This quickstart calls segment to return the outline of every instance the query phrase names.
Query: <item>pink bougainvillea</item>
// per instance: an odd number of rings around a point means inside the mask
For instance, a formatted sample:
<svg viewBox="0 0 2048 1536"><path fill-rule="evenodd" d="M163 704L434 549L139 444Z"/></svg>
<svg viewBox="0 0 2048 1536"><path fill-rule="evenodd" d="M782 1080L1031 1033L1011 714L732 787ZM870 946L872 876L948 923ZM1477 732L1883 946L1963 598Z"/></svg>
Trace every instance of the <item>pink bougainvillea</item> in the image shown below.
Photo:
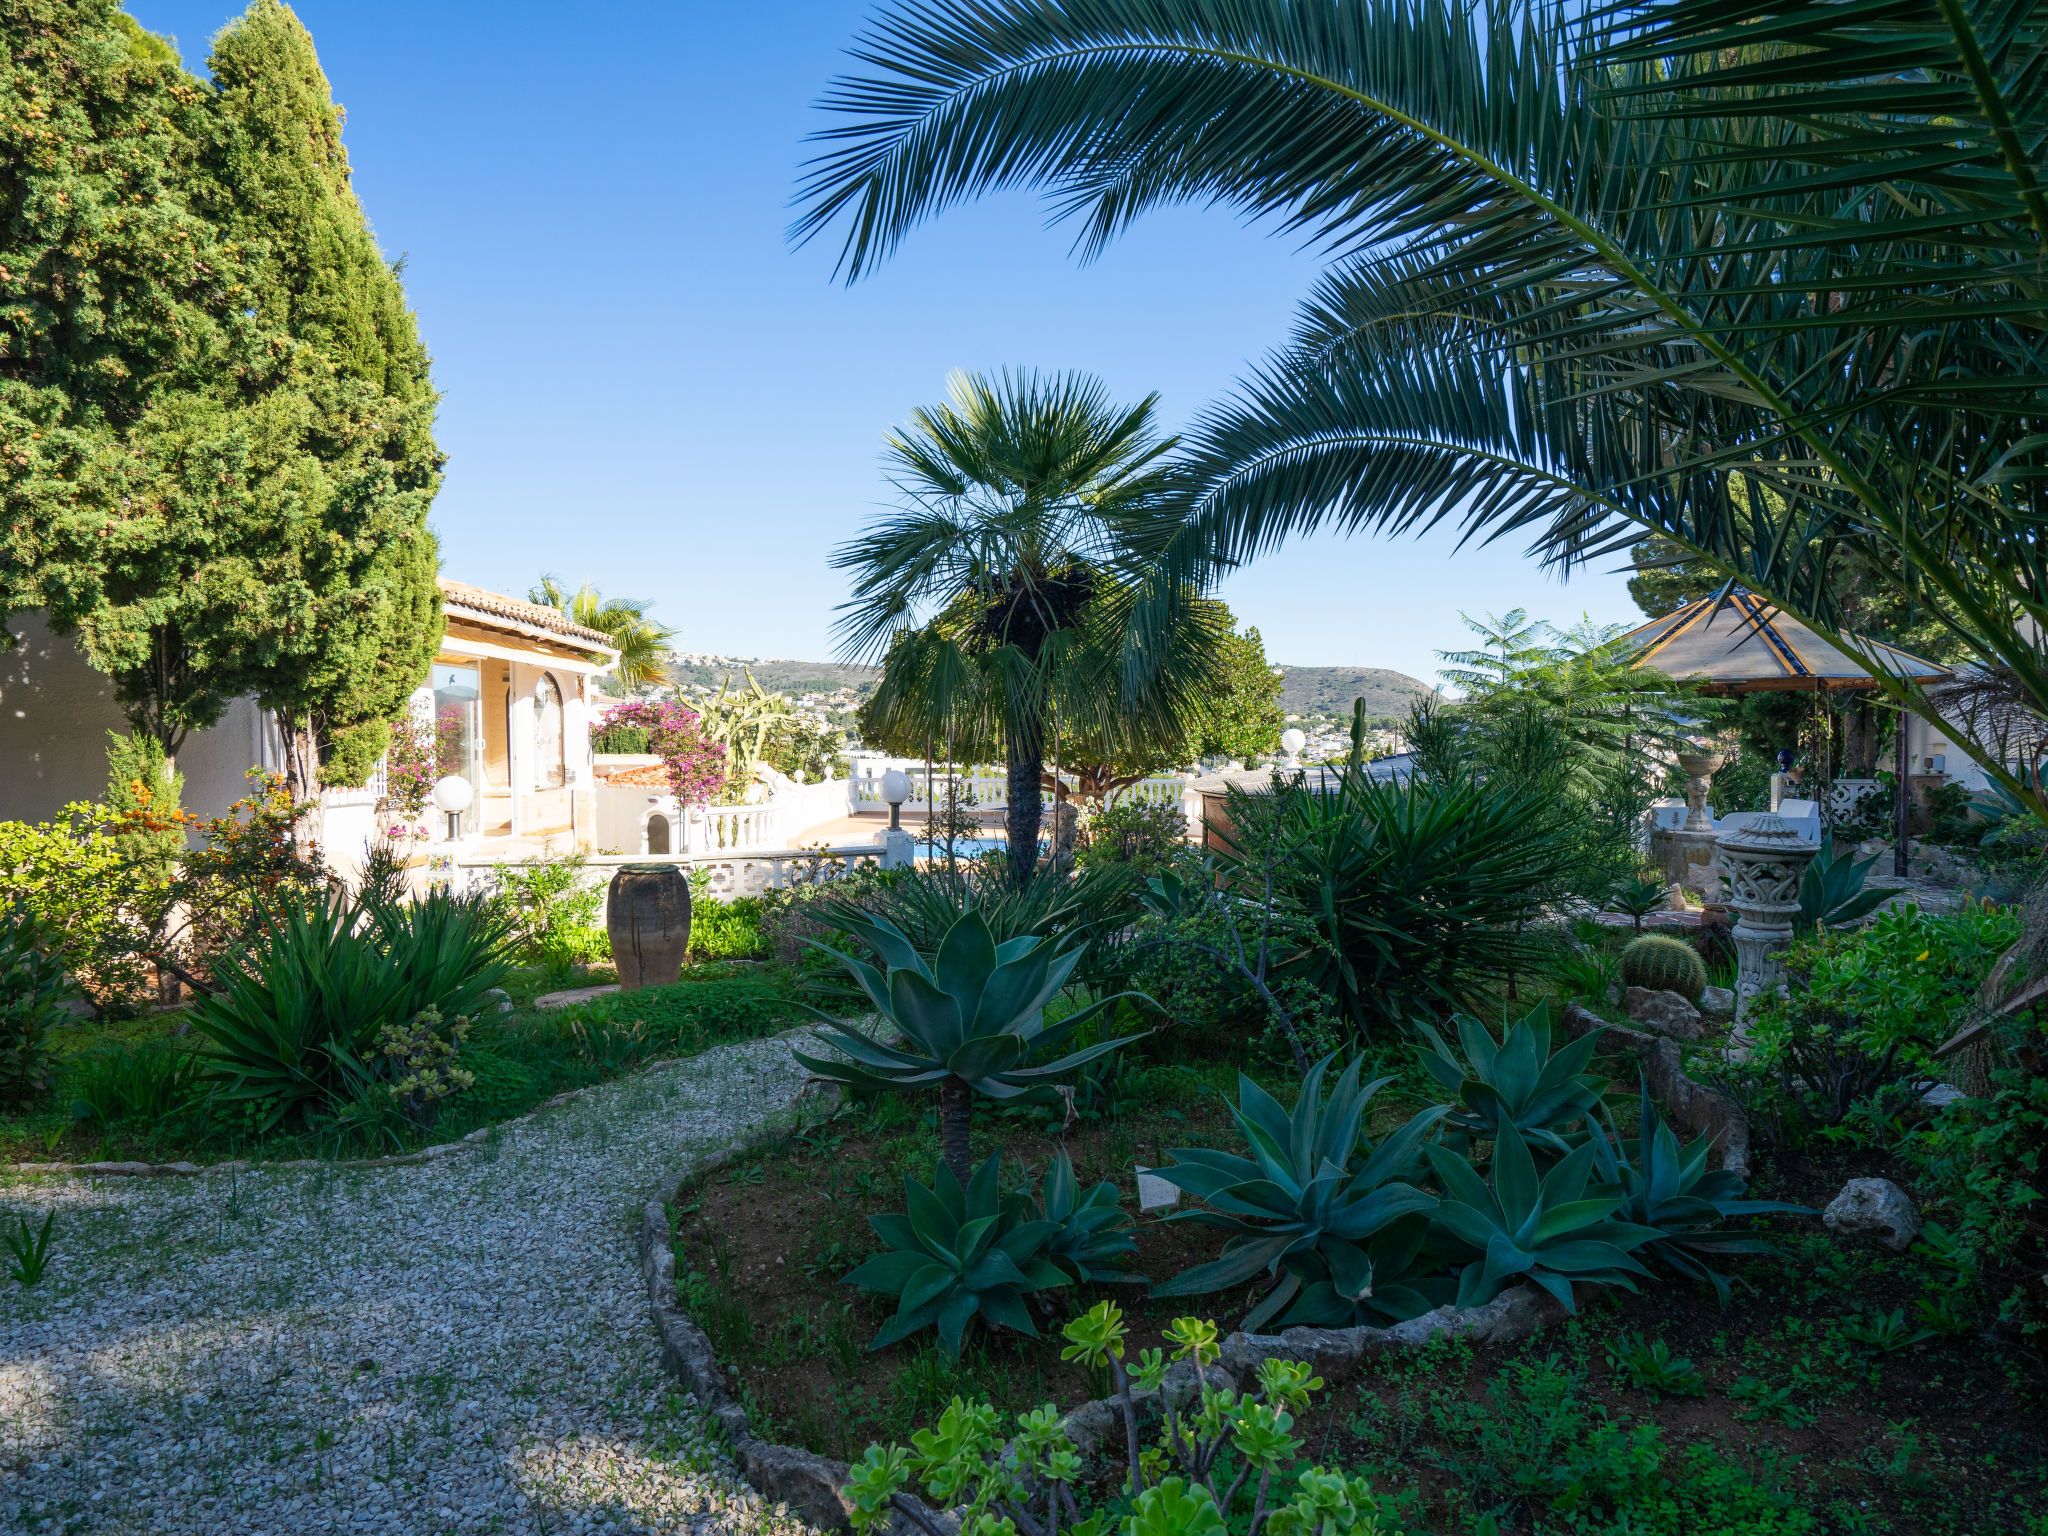
<svg viewBox="0 0 2048 1536"><path fill-rule="evenodd" d="M392 724L391 745L387 748L385 806L404 817L417 818L423 814L438 776L434 735L426 724L408 711Z"/></svg>
<svg viewBox="0 0 2048 1536"><path fill-rule="evenodd" d="M655 702L635 700L613 706L592 728L593 740L611 727L642 727L648 732L648 750L664 759L672 793L684 806L708 803L726 782L726 749L722 744L708 741L701 734L699 714L673 701Z"/></svg>

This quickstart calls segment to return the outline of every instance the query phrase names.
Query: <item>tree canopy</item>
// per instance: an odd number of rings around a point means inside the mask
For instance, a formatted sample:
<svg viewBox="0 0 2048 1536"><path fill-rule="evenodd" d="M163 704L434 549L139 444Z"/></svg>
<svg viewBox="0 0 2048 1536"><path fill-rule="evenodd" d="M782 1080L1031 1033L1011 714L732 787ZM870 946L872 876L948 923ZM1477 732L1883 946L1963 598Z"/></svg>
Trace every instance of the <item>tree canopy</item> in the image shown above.
<svg viewBox="0 0 2048 1536"><path fill-rule="evenodd" d="M295 738L317 744L328 782L360 782L373 767L391 720L424 673L440 637L436 547L425 518L441 474L428 363L396 271L380 255L351 187L337 109L307 32L278 0L258 0L218 37L204 83L108 0L0 0L8 51L0 67L0 127L9 167L0 190L0 451L10 459L0 536L0 612L41 608L112 681L132 720L171 751L243 693L276 712Z"/></svg>

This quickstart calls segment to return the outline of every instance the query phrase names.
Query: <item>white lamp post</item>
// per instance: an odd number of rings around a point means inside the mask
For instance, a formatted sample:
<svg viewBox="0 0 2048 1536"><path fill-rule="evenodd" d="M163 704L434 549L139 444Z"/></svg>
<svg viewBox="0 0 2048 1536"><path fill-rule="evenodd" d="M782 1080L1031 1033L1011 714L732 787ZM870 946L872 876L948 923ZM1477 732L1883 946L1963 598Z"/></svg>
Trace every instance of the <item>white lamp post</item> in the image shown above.
<svg viewBox="0 0 2048 1536"><path fill-rule="evenodd" d="M1300 768L1299 754L1305 746L1307 737L1299 728L1289 728L1282 733L1280 742L1284 755L1283 767Z"/></svg>
<svg viewBox="0 0 2048 1536"><path fill-rule="evenodd" d="M461 775L451 774L438 779L433 791L433 799L436 806L449 820L448 834L451 841L456 838L459 819L474 803L474 791L469 781Z"/></svg>
<svg viewBox="0 0 2048 1536"><path fill-rule="evenodd" d="M910 796L911 782L908 775L899 768L891 768L882 775L881 786L882 797L890 808L889 830L895 831L900 829L900 806Z"/></svg>

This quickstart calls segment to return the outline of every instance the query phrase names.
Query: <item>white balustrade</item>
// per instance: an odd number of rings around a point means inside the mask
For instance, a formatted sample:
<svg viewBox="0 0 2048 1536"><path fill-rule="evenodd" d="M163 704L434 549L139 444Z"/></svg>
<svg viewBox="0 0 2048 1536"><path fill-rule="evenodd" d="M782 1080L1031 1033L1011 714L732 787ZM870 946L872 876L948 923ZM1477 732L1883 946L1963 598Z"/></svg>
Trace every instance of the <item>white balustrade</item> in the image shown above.
<svg viewBox="0 0 2048 1536"><path fill-rule="evenodd" d="M1004 774L961 772L935 768L928 783L922 763L902 765L912 787L903 805L905 811L924 812L945 803L949 781L958 783L959 804L969 808L994 810L1007 808L1007 779ZM1179 804L1187 781L1181 775L1159 775L1111 792L1110 805L1133 799L1143 803ZM881 768L877 765L873 773L860 773L852 781L854 810L886 810L887 804L881 793ZM1075 781L1062 774L1070 788Z"/></svg>
<svg viewBox="0 0 2048 1536"><path fill-rule="evenodd" d="M893 849L881 842L806 849L782 848L662 856L596 855L587 858L579 874L579 885L606 888L616 868L625 865L671 864L688 872L703 868L710 876L703 894L720 901L772 891L836 881L863 867L893 868L910 861L908 838ZM457 858L437 864L437 873L444 868L453 890L460 893L495 890L499 860ZM605 919L601 909L597 919L601 927Z"/></svg>

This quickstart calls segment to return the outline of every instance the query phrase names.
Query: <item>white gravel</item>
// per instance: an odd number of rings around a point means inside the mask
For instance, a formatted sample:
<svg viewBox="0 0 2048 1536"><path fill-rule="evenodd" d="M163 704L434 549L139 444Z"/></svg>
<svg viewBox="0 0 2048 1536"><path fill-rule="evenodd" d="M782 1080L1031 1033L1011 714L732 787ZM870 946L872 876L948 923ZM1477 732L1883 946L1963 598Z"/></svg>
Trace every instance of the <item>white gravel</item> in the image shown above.
<svg viewBox="0 0 2048 1536"><path fill-rule="evenodd" d="M660 1365L635 1249L640 1207L669 1175L790 1113L804 1076L781 1039L731 1045L632 1077L510 1128L473 1150L421 1167L260 1171L149 1179L0 1177L0 1222L57 1209L50 1268L38 1288L16 1287L0 1251L0 1532L311 1532L800 1532L747 1488Z"/></svg>

